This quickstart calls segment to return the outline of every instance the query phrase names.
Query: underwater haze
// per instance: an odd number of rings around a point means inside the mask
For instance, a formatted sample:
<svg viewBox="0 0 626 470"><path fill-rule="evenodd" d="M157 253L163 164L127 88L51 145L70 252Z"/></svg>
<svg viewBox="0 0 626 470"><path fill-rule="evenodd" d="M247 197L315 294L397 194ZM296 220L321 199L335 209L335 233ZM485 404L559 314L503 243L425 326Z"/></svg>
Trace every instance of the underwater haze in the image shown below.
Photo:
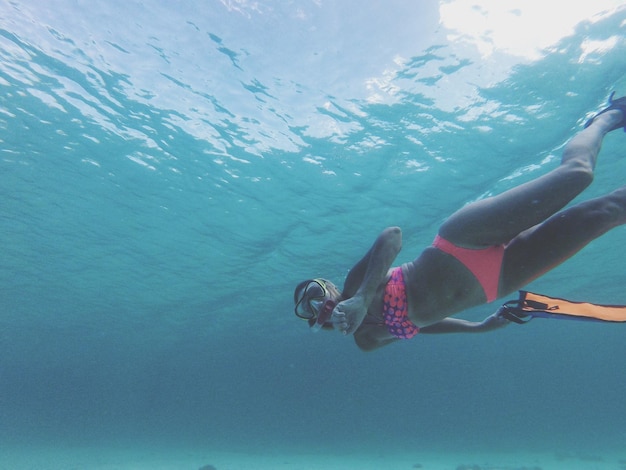
<svg viewBox="0 0 626 470"><path fill-rule="evenodd" d="M369 354L359 351L351 338L327 332L313 333L293 313L293 288L304 279L323 276L339 284L385 226L396 225L403 229L403 248L394 265L412 260L431 242L442 220L464 204L508 189L557 167L562 147L606 101L611 91L626 95L626 6L621 0L574 6L570 2L434 0L409 1L243 0L121 1L54 0L38 2L0 0L0 449L99 447L220 450L259 455L382 455L462 452L549 452L574 456L626 452L626 325L540 320L482 335L423 335ZM607 304L625 304L626 227L618 227L528 287L538 293ZM617 130L606 137L593 184L577 201L600 196L626 183L626 133ZM458 315L479 321L500 306L497 302Z"/></svg>

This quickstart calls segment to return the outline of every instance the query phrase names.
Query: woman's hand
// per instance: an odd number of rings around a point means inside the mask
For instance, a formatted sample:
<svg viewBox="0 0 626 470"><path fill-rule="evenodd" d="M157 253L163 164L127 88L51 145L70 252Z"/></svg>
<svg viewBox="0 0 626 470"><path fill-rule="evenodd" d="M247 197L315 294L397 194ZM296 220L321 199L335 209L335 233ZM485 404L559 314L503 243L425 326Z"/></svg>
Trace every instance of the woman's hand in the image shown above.
<svg viewBox="0 0 626 470"><path fill-rule="evenodd" d="M479 328L481 332L489 331L501 328L506 326L510 324L510 321L500 315L496 312L488 317L480 323Z"/></svg>
<svg viewBox="0 0 626 470"><path fill-rule="evenodd" d="M351 298L343 301L338 304L333 311L331 318L336 327L345 335L348 335L354 333L362 323L367 313L367 309L361 296L355 296Z"/></svg>

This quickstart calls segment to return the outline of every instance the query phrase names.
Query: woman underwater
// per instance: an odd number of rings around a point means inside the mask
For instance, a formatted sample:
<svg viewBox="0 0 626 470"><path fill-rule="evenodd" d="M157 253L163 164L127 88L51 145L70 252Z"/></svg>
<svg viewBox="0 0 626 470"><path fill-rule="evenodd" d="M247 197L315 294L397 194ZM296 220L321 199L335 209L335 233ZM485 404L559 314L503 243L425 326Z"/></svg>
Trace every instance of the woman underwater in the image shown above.
<svg viewBox="0 0 626 470"><path fill-rule="evenodd" d="M626 185L602 197L561 210L592 182L596 161L604 136L609 132L626 126L626 96L615 100L612 93L607 107L587 122L584 128L565 145L560 165L545 175L495 196L469 204L449 217L440 228L434 242L414 260L395 268L391 267L402 245L400 227L390 227L383 230L367 253L349 272L342 291L326 279L305 280L294 291L295 313L314 329L337 329L346 335L353 334L359 349L370 351L402 339L410 339L418 333L486 332L505 326L509 322L495 313L480 323L449 317L465 309L496 300L517 290L574 255L591 241L615 227L626 223Z"/></svg>

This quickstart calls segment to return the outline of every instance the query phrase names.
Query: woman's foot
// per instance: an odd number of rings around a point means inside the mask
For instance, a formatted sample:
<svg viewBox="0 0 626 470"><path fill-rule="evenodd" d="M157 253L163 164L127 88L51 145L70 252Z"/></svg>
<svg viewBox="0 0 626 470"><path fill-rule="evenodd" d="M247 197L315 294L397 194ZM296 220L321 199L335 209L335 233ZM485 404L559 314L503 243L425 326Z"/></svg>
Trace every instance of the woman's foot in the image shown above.
<svg viewBox="0 0 626 470"><path fill-rule="evenodd" d="M588 120L584 127L586 128L590 126L594 119L600 115L609 111L616 110L622 112L622 117L621 121L617 122L610 130L614 130L623 127L626 133L626 96L613 100L615 92L614 90L609 97L609 106L604 109L597 114L592 118Z"/></svg>

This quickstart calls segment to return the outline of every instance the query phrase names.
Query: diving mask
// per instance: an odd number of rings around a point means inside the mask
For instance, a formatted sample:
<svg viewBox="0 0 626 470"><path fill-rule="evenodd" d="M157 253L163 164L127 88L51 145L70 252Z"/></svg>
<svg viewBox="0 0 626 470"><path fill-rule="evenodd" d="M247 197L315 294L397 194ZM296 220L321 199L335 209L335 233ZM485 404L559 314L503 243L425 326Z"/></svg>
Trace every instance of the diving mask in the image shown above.
<svg viewBox="0 0 626 470"><path fill-rule="evenodd" d="M330 321L333 311L336 305L337 305L335 301L328 299L323 302L316 318L309 320L309 324L312 331L315 332L319 331L326 323Z"/></svg>
<svg viewBox="0 0 626 470"><path fill-rule="evenodd" d="M294 298L296 303L295 308L295 313L300 319L309 320L316 318L319 312L321 307L328 296L328 292L324 280L320 279L315 279L303 282L296 291Z"/></svg>
<svg viewBox="0 0 626 470"><path fill-rule="evenodd" d="M313 331L317 331L323 327L325 323L329 321L336 304L330 297L325 281L321 279L313 279L302 283L300 288L296 289L294 300L296 303L294 311L296 315L300 318L308 321L310 326Z"/></svg>

